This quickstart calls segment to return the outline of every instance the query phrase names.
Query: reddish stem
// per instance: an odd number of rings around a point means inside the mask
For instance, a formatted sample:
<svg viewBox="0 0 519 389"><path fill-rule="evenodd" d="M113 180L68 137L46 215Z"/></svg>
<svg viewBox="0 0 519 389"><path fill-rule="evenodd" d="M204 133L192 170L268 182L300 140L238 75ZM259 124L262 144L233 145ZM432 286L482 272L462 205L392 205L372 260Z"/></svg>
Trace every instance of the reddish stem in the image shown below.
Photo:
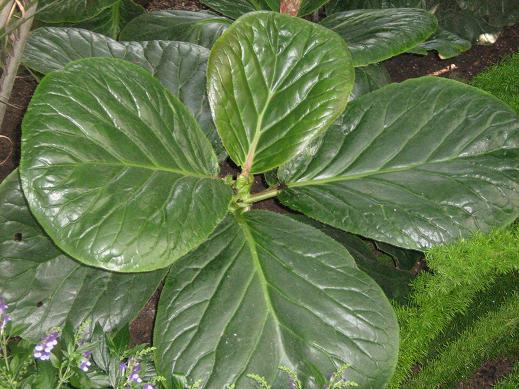
<svg viewBox="0 0 519 389"><path fill-rule="evenodd" d="M280 5L280 13L283 14L287 14L291 16L297 16L301 5L301 0L281 0Z"/></svg>

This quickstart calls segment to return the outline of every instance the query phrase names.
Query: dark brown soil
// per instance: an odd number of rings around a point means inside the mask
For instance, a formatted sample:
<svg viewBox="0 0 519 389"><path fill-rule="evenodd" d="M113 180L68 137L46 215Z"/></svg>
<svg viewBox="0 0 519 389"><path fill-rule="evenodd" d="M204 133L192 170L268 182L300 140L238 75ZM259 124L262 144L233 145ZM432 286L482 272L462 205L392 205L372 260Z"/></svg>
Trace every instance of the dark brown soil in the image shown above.
<svg viewBox="0 0 519 389"><path fill-rule="evenodd" d="M519 25L505 29L497 43L491 46L477 46L465 53L455 58L448 60L440 60L434 53L423 57L409 54L400 56L384 62L393 80L398 82L407 79L427 75L435 75L464 80L469 80L486 68L497 63L504 57L516 52L519 48ZM0 182L18 165L20 156L20 123L29 101L37 84L29 73L22 71L16 81L13 93L9 102L10 105L0 132ZM471 379L458 385L458 389L476 389L491 388L498 378L510 371L513 361L509 359L500 359L486 362ZM147 343L151 341L155 314L160 292L159 289L131 325L132 343ZM139 0L138 2L149 10L172 9L182 9L194 11L206 8L195 0ZM257 208L269 209L281 213L288 211L273 199L256 205ZM232 163L225 163L222 167L222 174L237 174L238 170ZM259 192L266 187L261 178L257 178L252 191Z"/></svg>
<svg viewBox="0 0 519 389"><path fill-rule="evenodd" d="M192 11L197 11L201 9L205 9L205 7L200 4L199 1L193 0L152 0L148 2L147 10L151 10L172 9L180 9Z"/></svg>
<svg viewBox="0 0 519 389"><path fill-rule="evenodd" d="M130 328L131 344L134 345L146 343L151 344L152 342L153 330L155 322L155 318L159 300L160 294L162 290L162 285L161 285L147 303L136 318L130 323Z"/></svg>
<svg viewBox="0 0 519 389"><path fill-rule="evenodd" d="M501 358L488 361L475 373L471 379L460 383L456 389L484 389L491 388L500 378L505 376L511 372L515 361L519 360L519 354L512 358Z"/></svg>
<svg viewBox="0 0 519 389"><path fill-rule="evenodd" d="M0 133L4 137L0 137L0 182L18 165L20 154L20 124L30 99L37 84L33 77L29 73L21 72L15 81L15 85L10 99L9 104Z"/></svg>
<svg viewBox="0 0 519 389"><path fill-rule="evenodd" d="M390 74L393 81L398 82L408 79L427 75L431 75L447 77L464 81L470 81L473 77L481 72L485 69L499 62L502 58L510 55L518 51L519 47L519 24L505 29L495 44L488 46L475 46L470 50L454 58L447 60L442 60L432 52L426 56L421 56L410 54L406 54L390 59L384 63Z"/></svg>

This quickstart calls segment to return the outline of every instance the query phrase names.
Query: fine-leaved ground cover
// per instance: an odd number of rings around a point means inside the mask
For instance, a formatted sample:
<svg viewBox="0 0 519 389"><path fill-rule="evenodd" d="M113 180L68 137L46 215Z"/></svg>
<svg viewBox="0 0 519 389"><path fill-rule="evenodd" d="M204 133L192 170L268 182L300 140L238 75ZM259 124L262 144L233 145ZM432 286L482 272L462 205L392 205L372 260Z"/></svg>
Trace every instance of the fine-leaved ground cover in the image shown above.
<svg viewBox="0 0 519 389"><path fill-rule="evenodd" d="M490 69L483 72L476 76L472 82L473 85L489 92L508 104L519 113L519 53L517 53L505 59L501 62Z"/></svg>

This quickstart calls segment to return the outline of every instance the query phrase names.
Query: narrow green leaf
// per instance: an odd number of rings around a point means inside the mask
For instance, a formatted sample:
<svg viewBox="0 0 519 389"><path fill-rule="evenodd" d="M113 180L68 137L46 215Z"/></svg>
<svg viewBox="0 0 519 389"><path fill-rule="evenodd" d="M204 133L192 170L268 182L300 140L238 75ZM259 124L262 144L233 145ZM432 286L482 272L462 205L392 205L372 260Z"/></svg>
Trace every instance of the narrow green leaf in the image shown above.
<svg viewBox="0 0 519 389"><path fill-rule="evenodd" d="M215 149L220 160L225 159L226 155L213 122L206 92L206 73L209 50L203 47L185 42L161 41L133 42L118 42L106 36L81 29L71 28L39 28L32 32L25 49L23 60L25 65L40 73L46 74L52 71L61 69L70 62L88 57L110 57L123 59L141 66L149 71L171 92L181 100L190 110Z"/></svg>
<svg viewBox="0 0 519 389"><path fill-rule="evenodd" d="M354 73L349 52L341 37L329 30L304 20L272 12L258 12L245 15L232 25L216 43L211 52L208 68L208 94L216 126L225 147L232 159L245 170L255 173L265 172L285 162L325 130L344 109L353 85Z"/></svg>
<svg viewBox="0 0 519 389"><path fill-rule="evenodd" d="M344 230L398 246L419 250L468 236L478 230L488 231L492 228L510 223L519 216L519 118L510 108L495 98L479 90L454 81L437 78L421 78L387 86L357 99L350 103L341 120L329 129L321 144L308 150L279 170L279 179L289 187L281 193L280 199L283 203L320 221Z"/></svg>
<svg viewBox="0 0 519 389"><path fill-rule="evenodd" d="M407 51L415 47L420 43L424 41L437 30L437 19L427 10L406 8L391 9L355 10L333 14L322 21L322 25L333 30L343 37L348 44L356 67L380 62Z"/></svg>
<svg viewBox="0 0 519 389"><path fill-rule="evenodd" d="M157 349L156 360L159 373L170 377L175 373L185 373L192 381L201 379L205 388L222 388L234 382L237 387L250 387L251 383L246 374L258 374L277 387L285 386L286 377L278 368L282 365L298 372L305 388L321 388L326 379L325 374L331 374L340 364L349 363L348 377L364 388L382 388L392 374L398 350L398 326L392 309L383 293L373 280L357 268L352 258L342 246L316 229L281 215L263 211L253 211L235 219L227 218L207 242L172 268L161 295L153 342Z"/></svg>
<svg viewBox="0 0 519 389"><path fill-rule="evenodd" d="M38 340L54 327L70 322L77 327L88 318L93 323L99 323L105 331L111 331L122 327L134 318L154 292L166 272L162 270L141 274L120 274L99 270L82 265L63 254L43 231L30 212L20 186L18 171L14 171L0 186L0 293L8 302L13 323L25 327L19 335L34 341Z"/></svg>
<svg viewBox="0 0 519 389"><path fill-rule="evenodd" d="M126 61L104 58L90 58L71 63L62 70L48 74L36 90L23 122L21 173L23 187L33 214L58 246L75 258L89 265L123 272L152 270L165 267L203 242L226 215L231 196L231 189L218 178L218 164L210 144L186 107L145 70Z"/></svg>
<svg viewBox="0 0 519 389"><path fill-rule="evenodd" d="M231 23L231 20L208 12L196 12L173 10L171 11L159 11L147 13L136 18L126 25L120 36L120 40L131 41L166 40L191 42L205 47L210 48L216 40Z"/></svg>

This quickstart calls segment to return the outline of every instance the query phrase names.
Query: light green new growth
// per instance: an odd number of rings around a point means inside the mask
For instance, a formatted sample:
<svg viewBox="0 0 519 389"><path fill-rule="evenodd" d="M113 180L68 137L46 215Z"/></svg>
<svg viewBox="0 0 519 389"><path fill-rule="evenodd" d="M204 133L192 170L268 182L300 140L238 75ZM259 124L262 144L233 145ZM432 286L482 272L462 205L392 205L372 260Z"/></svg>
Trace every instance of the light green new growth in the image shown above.
<svg viewBox="0 0 519 389"><path fill-rule="evenodd" d="M517 53L512 56L507 58L499 64L482 73L475 77L472 83L475 86L493 94L511 106L515 110L519 113L519 53Z"/></svg>
<svg viewBox="0 0 519 389"><path fill-rule="evenodd" d="M515 389L519 387L519 361L516 361L512 370L508 375L497 383L494 387L494 389Z"/></svg>
<svg viewBox="0 0 519 389"><path fill-rule="evenodd" d="M200 389L202 382L201 380L198 380L195 382L191 385L190 385L188 389Z"/></svg>
<svg viewBox="0 0 519 389"><path fill-rule="evenodd" d="M430 272L421 274L413 283L409 307L394 304L400 324L401 341L399 361L390 387L397 388L408 378L414 365L426 358L431 347L456 315L464 314L479 294L493 285L498 276L519 270L519 227L515 225L507 229L499 230L487 235L477 234L472 238L432 249L426 255Z"/></svg>
<svg viewBox="0 0 519 389"><path fill-rule="evenodd" d="M302 389L302 385L300 381L297 376L297 373L285 366L280 366L279 369L287 374L295 385L295 389Z"/></svg>
<svg viewBox="0 0 519 389"><path fill-rule="evenodd" d="M270 384L269 386L265 378L255 374L248 374L247 377L256 382L256 383L260 389L271 389L271 388Z"/></svg>
<svg viewBox="0 0 519 389"><path fill-rule="evenodd" d="M330 389L342 389L354 387L358 387L357 383L352 381L348 381L344 379L344 374L347 369L351 367L349 366L351 365L345 364L341 365L331 377L326 387ZM280 366L279 369L288 375L291 381L295 385L295 389L303 389L303 386L297 375L297 373L291 369L285 366ZM272 389L265 378L256 374L248 374L247 377L254 381L259 389ZM234 389L234 385L227 388L230 389Z"/></svg>

